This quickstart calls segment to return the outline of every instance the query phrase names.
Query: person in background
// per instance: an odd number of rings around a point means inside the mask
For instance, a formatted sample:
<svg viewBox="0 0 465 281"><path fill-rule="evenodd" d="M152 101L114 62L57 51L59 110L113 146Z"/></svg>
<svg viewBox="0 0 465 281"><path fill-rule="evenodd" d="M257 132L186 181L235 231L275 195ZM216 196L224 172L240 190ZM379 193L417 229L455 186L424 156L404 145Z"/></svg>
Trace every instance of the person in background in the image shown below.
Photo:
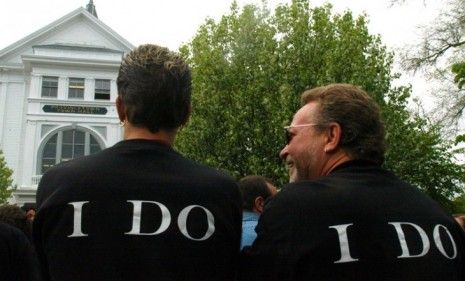
<svg viewBox="0 0 465 281"><path fill-rule="evenodd" d="M332 84L303 92L302 106L295 114L291 124L286 127L287 141L280 154L287 164L290 182L266 205L256 228L257 238L251 247L244 249L240 280L329 280L333 281L368 280L391 280L452 281L465 280L465 233L454 220L442 207L418 189L403 181L382 167L385 154L385 131L378 105L365 91L353 85L345 84Z"/></svg>
<svg viewBox="0 0 465 281"><path fill-rule="evenodd" d="M32 242L32 222L28 219L27 215L23 210L23 209L15 205L6 204L0 206L0 222L3 222L13 226L21 230L26 236Z"/></svg>
<svg viewBox="0 0 465 281"><path fill-rule="evenodd" d="M65 281L97 280L101 281L184 280L235 280L240 246L241 228L241 200L236 180L218 171L187 159L173 149L174 141L180 127L187 123L191 110L191 71L180 55L160 46L146 44L136 48L123 57L117 79L118 96L116 100L116 109L124 131L124 140L98 153L62 163L48 170L43 176L38 187L37 198L38 210L34 223L33 237L46 280Z"/></svg>
<svg viewBox="0 0 465 281"><path fill-rule="evenodd" d="M14 226L0 221L0 281L40 281L41 279L36 255L31 242L21 230Z"/></svg>
<svg viewBox="0 0 465 281"><path fill-rule="evenodd" d="M35 218L36 210L36 204L34 203L26 203L20 208L26 212L26 215L29 221L33 222L34 218Z"/></svg>
<svg viewBox="0 0 465 281"><path fill-rule="evenodd" d="M32 223L28 220L25 212L19 206L6 204L0 206L0 280L11 281L31 281L41 280L38 259L31 240Z"/></svg>
<svg viewBox="0 0 465 281"><path fill-rule="evenodd" d="M242 198L242 206L243 210L242 217L242 230L241 249L252 244L256 237L255 227L256 227L259 217L263 210L266 200L277 193L277 189L270 180L262 176L256 175L250 175L240 179L239 184L239 188Z"/></svg>
<svg viewBox="0 0 465 281"><path fill-rule="evenodd" d="M455 213L454 218L456 221L465 232L465 214L461 213L463 214L456 214Z"/></svg>

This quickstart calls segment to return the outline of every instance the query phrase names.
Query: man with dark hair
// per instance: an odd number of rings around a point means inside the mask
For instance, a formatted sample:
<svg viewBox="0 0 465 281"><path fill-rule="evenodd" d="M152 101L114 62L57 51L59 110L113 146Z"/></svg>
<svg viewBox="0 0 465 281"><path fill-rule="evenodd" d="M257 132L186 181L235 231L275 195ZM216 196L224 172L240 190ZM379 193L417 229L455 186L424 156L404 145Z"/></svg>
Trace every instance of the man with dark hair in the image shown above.
<svg viewBox="0 0 465 281"><path fill-rule="evenodd" d="M211 168L192 162L176 152L172 147L179 128L187 122L191 111L191 78L189 68L180 55L155 45L142 45L125 56L122 61L117 80L118 93L116 108L124 130L124 140L98 153L60 164L50 169L44 174L38 187L37 202L39 208L34 223L34 238L46 280L132 280L235 280L235 275L240 244L241 222L241 206L240 195L236 182L230 177Z"/></svg>
<svg viewBox="0 0 465 281"><path fill-rule="evenodd" d="M286 127L287 143L280 155L286 161L289 171L290 183L267 204L256 228L258 236L251 248L243 254L242 280L423 280L465 280L465 234L451 216L445 213L439 205L416 188L402 181L381 167L384 159L384 127L381 120L379 107L368 94L356 86L345 84L332 84L304 92L302 106L295 115L290 126Z"/></svg>
<svg viewBox="0 0 465 281"><path fill-rule="evenodd" d="M32 222L33 222L34 218L35 218L36 210L36 204L34 203L26 203L20 208L25 211L27 219Z"/></svg>
<svg viewBox="0 0 465 281"><path fill-rule="evenodd" d="M0 222L3 222L13 226L21 230L26 236L30 240L32 240L32 222L28 219L26 214L19 206L6 204L0 206Z"/></svg>
<svg viewBox="0 0 465 281"><path fill-rule="evenodd" d="M270 180L262 176L255 175L252 175L241 178L239 182L239 189L241 193L243 205L242 222L242 228L241 249L252 244L256 237L255 228L257 224L259 216L263 211L266 200L277 193L277 189Z"/></svg>

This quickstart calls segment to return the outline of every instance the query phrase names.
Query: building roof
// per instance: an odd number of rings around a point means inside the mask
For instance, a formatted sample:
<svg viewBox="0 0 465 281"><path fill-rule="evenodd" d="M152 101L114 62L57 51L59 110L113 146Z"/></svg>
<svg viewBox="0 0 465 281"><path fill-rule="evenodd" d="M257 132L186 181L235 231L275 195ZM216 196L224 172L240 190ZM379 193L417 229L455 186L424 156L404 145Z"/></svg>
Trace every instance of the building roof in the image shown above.
<svg viewBox="0 0 465 281"><path fill-rule="evenodd" d="M77 44L55 43L57 44L53 44L33 45L32 48L37 48L56 49L69 50L73 50L90 51L96 52L117 53L123 53L123 51L119 50L111 49L104 46L103 46L81 45Z"/></svg>
<svg viewBox="0 0 465 281"><path fill-rule="evenodd" d="M50 48L54 47L77 48L93 48L94 50L114 52L128 52L134 48L133 45L96 17L96 10L92 0L87 5L95 14L91 13L87 10L81 7L73 11L3 49L0 50L0 67L18 67L19 59L13 59L24 54L32 54L32 50L34 46L42 46L49 45ZM70 39L69 30L74 28L75 33L76 24L80 25L84 32L83 36L76 36ZM87 33L88 38L84 37Z"/></svg>

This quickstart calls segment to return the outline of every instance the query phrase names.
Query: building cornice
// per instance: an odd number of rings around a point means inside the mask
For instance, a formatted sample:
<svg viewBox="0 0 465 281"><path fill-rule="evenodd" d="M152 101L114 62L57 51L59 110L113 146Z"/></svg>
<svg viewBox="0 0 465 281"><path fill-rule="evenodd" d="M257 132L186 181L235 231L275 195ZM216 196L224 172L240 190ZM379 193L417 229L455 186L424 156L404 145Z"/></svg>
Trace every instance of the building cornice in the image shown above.
<svg viewBox="0 0 465 281"><path fill-rule="evenodd" d="M58 29L58 27L80 16L84 17L93 23L121 44L126 50L132 50L134 47L130 42L125 39L108 26L105 24L82 7L81 7L64 16L29 35L0 50L0 58L12 53L16 50L22 47L32 43L37 39L50 33Z"/></svg>
<svg viewBox="0 0 465 281"><path fill-rule="evenodd" d="M121 61L111 60L88 59L78 58L60 57L50 56L28 55L23 55L21 56L24 66L24 70L29 71L31 70L31 64L43 64L65 66L71 66L76 67L76 66L96 68L111 68L118 69L120 65Z"/></svg>

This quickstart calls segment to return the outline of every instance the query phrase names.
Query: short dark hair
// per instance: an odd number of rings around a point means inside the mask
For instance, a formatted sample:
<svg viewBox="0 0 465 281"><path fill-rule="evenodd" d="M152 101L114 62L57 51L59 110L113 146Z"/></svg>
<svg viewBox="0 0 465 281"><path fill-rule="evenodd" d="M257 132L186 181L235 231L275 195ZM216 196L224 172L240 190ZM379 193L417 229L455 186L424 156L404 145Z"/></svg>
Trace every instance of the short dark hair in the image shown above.
<svg viewBox="0 0 465 281"><path fill-rule="evenodd" d="M350 84L331 84L329 85L320 87L305 91L302 95L302 106L313 101L318 102L318 109L319 115L315 121L323 126L333 122L338 123L342 129L342 134L340 142L341 148L345 151L354 159L360 159L372 161L378 164L384 163L384 156L386 147L385 142L385 132L384 125L382 121L379 107L373 99L364 91L358 87Z"/></svg>
<svg viewBox="0 0 465 281"><path fill-rule="evenodd" d="M126 115L129 122L133 125L147 128L153 133L157 133L160 129L171 130L178 128L186 123L190 115L191 97L191 73L187 63L183 60L179 54L170 51L166 48L150 44L146 44L138 47L129 53L123 59L119 71L117 80L118 94L126 108Z"/></svg>
<svg viewBox="0 0 465 281"><path fill-rule="evenodd" d="M271 192L267 184L268 183L272 185L274 184L268 179L262 176L256 175L250 175L244 177L239 180L239 188L242 198L243 205L243 209L251 211L253 210L255 199L260 196L264 199L266 199L271 196Z"/></svg>
<svg viewBox="0 0 465 281"><path fill-rule="evenodd" d="M23 211L27 213L30 210L34 210L35 212L37 208L36 203L25 203L21 208Z"/></svg>
<svg viewBox="0 0 465 281"><path fill-rule="evenodd" d="M19 206L6 204L0 206L0 222L6 223L19 229L31 240L32 236L32 226L31 222L27 218L26 213Z"/></svg>

